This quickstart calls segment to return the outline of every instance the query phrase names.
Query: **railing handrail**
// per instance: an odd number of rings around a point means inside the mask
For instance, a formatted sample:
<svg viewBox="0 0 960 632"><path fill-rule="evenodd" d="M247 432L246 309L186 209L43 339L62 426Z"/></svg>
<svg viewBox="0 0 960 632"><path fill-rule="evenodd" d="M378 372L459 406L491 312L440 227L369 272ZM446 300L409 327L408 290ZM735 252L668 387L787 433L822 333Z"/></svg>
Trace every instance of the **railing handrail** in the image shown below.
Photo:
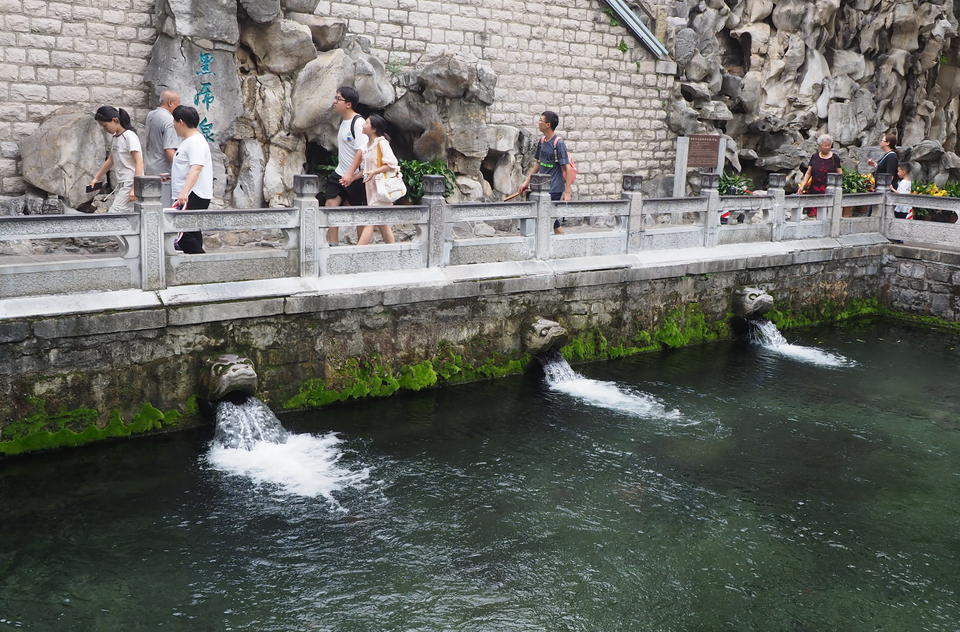
<svg viewBox="0 0 960 632"><path fill-rule="evenodd" d="M0 218L0 241L17 241L33 239L90 238L97 237L125 237L138 235L140 228L140 215L126 213L124 214L71 214L16 216L8 216ZM32 224L41 225L44 230L17 230ZM98 225L106 225L115 227L106 227L94 228Z"/></svg>
<svg viewBox="0 0 960 632"><path fill-rule="evenodd" d="M122 237L127 245L124 257L143 290L160 289L175 284L297 275L311 277L360 271L430 268L473 261L477 263L635 253L650 249L701 247L756 241L833 237L856 233L880 232L894 239L954 243L960 224L894 221L893 208L898 204L960 212L960 199L893 193L881 182L875 192L843 195L838 177L831 175L825 194L785 195L782 176L771 176L771 186L764 195L718 195L716 174L702 175L703 195L685 198L644 198L638 176L625 176L622 198L551 202L545 178L534 175L530 201L445 203L442 178L427 177L423 202L415 206L357 206L321 207L316 195L320 182L315 176L296 176L294 206L247 209L174 210L161 207L157 177L137 178L138 213L0 217L0 241L77 237ZM231 251L228 256L193 257L168 251L173 233L190 230L283 230L286 240L268 260L251 249ZM418 238L392 246L329 249L323 234L326 227L416 224ZM519 221L520 234L455 239L453 224L498 220ZM558 217L614 217L616 225L604 230L553 236L553 222ZM869 206L881 209L866 217L843 218L843 206ZM751 219L742 223L721 224L721 212L744 211ZM797 211L809 207L819 209L815 219ZM29 274L22 268L10 267L10 274ZM30 267L43 269L44 262Z"/></svg>

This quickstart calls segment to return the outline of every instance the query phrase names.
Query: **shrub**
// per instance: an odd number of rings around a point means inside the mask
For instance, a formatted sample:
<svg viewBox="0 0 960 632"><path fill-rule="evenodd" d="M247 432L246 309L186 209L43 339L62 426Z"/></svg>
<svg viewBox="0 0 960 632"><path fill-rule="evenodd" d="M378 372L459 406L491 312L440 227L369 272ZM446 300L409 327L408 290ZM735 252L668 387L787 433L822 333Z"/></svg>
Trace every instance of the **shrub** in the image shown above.
<svg viewBox="0 0 960 632"><path fill-rule="evenodd" d="M872 192L876 187L876 183L872 174L862 174L856 170L842 169L842 191L849 194Z"/></svg>
<svg viewBox="0 0 960 632"><path fill-rule="evenodd" d="M721 174L718 187L718 191L720 195L749 195L752 193L754 186L751 179L741 174L731 174L726 172Z"/></svg>
<svg viewBox="0 0 960 632"><path fill-rule="evenodd" d="M437 159L429 162L414 160L400 161L401 173L407 189L407 197L411 203L416 204L420 203L424 194L423 177L427 175L441 175L445 177L445 197L453 195L455 184L455 176L444 160Z"/></svg>

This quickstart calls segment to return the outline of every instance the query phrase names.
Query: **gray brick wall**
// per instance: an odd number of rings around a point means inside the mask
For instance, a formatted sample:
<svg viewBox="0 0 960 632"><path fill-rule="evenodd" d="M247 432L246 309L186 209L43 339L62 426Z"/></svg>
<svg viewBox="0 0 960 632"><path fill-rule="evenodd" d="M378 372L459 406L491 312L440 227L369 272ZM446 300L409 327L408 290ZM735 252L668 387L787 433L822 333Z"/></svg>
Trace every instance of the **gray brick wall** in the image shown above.
<svg viewBox="0 0 960 632"><path fill-rule="evenodd" d="M581 173L576 188L581 197L618 196L620 174L636 172L651 177L672 171L673 140L666 127L662 101L669 98L674 78L655 73L652 59L622 26L613 26L597 0L559 0L551 3L533 0L320 0L316 13L346 19L351 33L368 36L383 59L404 69L434 54L454 52L486 60L499 76L496 103L489 109L489 123L517 125L534 133L538 113L552 108L561 114L561 132L568 141ZM33 132L43 118L64 105L94 108L103 104L127 108L138 122L145 116L148 96L142 77L156 32L153 25L153 0L60 0L0 0L0 194L22 194L25 185L19 174L19 140ZM622 41L630 48L625 53L618 49Z"/></svg>
<svg viewBox="0 0 960 632"><path fill-rule="evenodd" d="M33 132L43 118L63 106L84 106L94 110L98 105L107 104L127 108L136 119L142 119L147 105L143 73L155 34L153 26L153 0L62 0L55 2L40 0L0 0L0 192L7 194L23 193L24 183L19 174L19 140Z"/></svg>
<svg viewBox="0 0 960 632"><path fill-rule="evenodd" d="M674 77L656 74L653 58L623 26L614 26L598 0L558 0L551 2L531 0L320 0L316 13L346 19L349 32L367 36L384 59L405 68L415 64L422 58L453 51L487 61L498 75L497 101L489 110L489 123L520 126L535 134L538 114L548 108L561 114L561 134L567 139L580 173L575 188L580 197L619 196L621 173L639 173L648 178L672 173L675 137L667 128L662 102L671 96ZM618 48L622 41L630 48L626 53Z"/></svg>

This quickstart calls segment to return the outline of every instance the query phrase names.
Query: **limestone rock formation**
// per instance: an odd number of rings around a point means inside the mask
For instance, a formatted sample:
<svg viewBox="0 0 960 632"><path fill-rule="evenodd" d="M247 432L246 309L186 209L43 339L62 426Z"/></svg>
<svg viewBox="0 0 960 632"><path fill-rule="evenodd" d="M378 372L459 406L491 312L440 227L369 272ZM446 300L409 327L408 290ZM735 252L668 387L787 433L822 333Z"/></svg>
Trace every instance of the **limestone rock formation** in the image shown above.
<svg viewBox="0 0 960 632"><path fill-rule="evenodd" d="M463 185L459 187L466 199L479 199L484 196L482 166L483 162L517 150L519 130L505 126L491 127L486 124L486 108L492 100L496 84L496 75L482 63L452 55L444 55L424 61L423 66L407 74L403 80L408 90L398 101L385 110L385 117L397 129L400 143L413 148L415 157L424 160L444 158L454 171L481 185L480 188Z"/></svg>
<svg viewBox="0 0 960 632"><path fill-rule="evenodd" d="M369 52L369 46L358 39L353 39L346 47L320 54L299 73L294 89L292 106L293 114L292 126L294 130L306 133L309 139L329 148L335 147L337 130L340 121L331 110L332 98L340 85L353 85L357 90L363 107L379 110L387 107L396 101L396 91L382 62Z"/></svg>
<svg viewBox="0 0 960 632"><path fill-rule="evenodd" d="M305 25L310 29L312 38L317 51L328 51L340 46L347 32L347 23L343 20L324 17L306 13L288 12L286 18L296 21Z"/></svg>
<svg viewBox="0 0 960 632"><path fill-rule="evenodd" d="M145 80L157 97L164 90L169 89L179 92L183 104L196 106L204 119L204 128L209 130L209 136L219 142L223 142L232 137L234 123L242 112L238 66L233 50L205 48L195 41L180 35L161 34L155 42L145 74Z"/></svg>
<svg viewBox="0 0 960 632"><path fill-rule="evenodd" d="M76 207L91 200L95 194L85 192L85 187L96 173L106 156L107 149L105 135L89 111L60 111L47 118L33 134L21 141L22 169L24 179L32 185L49 193L61 196L69 206Z"/></svg>
<svg viewBox="0 0 960 632"><path fill-rule="evenodd" d="M242 7L249 18L254 22L261 24L268 24L276 20L280 15L281 9L280 0L239 0Z"/></svg>
<svg viewBox="0 0 960 632"><path fill-rule="evenodd" d="M672 3L668 46L679 66L679 100L669 107L668 124L676 134L724 132L739 144L738 154L747 170L757 173L798 169L814 149L817 135L829 132L838 143L845 166L866 168L867 148L875 148L883 132L898 131L904 150L929 139L941 142L943 151L956 153L960 95L954 49L958 28L955 3L938 0L859 0L848 2L837 0L677 0ZM945 168L940 156L920 147L921 177L934 177Z"/></svg>
<svg viewBox="0 0 960 632"><path fill-rule="evenodd" d="M245 24L240 33L240 42L249 48L263 67L273 74L284 75L297 71L316 57L316 50L313 45L313 39L309 27L293 20L281 19L267 24Z"/></svg>
<svg viewBox="0 0 960 632"><path fill-rule="evenodd" d="M170 37L179 36L196 40L207 48L214 48L214 42L232 46L237 43L239 36L239 27L237 19L237 0L160 0L157 4L157 19L158 31Z"/></svg>

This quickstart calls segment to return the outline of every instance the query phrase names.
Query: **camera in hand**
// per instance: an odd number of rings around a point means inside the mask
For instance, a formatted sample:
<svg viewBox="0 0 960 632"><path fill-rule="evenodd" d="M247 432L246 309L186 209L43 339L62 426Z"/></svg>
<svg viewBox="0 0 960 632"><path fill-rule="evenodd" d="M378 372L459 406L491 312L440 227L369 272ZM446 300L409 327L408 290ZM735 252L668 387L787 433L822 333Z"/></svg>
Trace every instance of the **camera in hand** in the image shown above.
<svg viewBox="0 0 960 632"><path fill-rule="evenodd" d="M96 183L91 186L86 186L86 192L102 191L104 184L105 183L101 181Z"/></svg>

